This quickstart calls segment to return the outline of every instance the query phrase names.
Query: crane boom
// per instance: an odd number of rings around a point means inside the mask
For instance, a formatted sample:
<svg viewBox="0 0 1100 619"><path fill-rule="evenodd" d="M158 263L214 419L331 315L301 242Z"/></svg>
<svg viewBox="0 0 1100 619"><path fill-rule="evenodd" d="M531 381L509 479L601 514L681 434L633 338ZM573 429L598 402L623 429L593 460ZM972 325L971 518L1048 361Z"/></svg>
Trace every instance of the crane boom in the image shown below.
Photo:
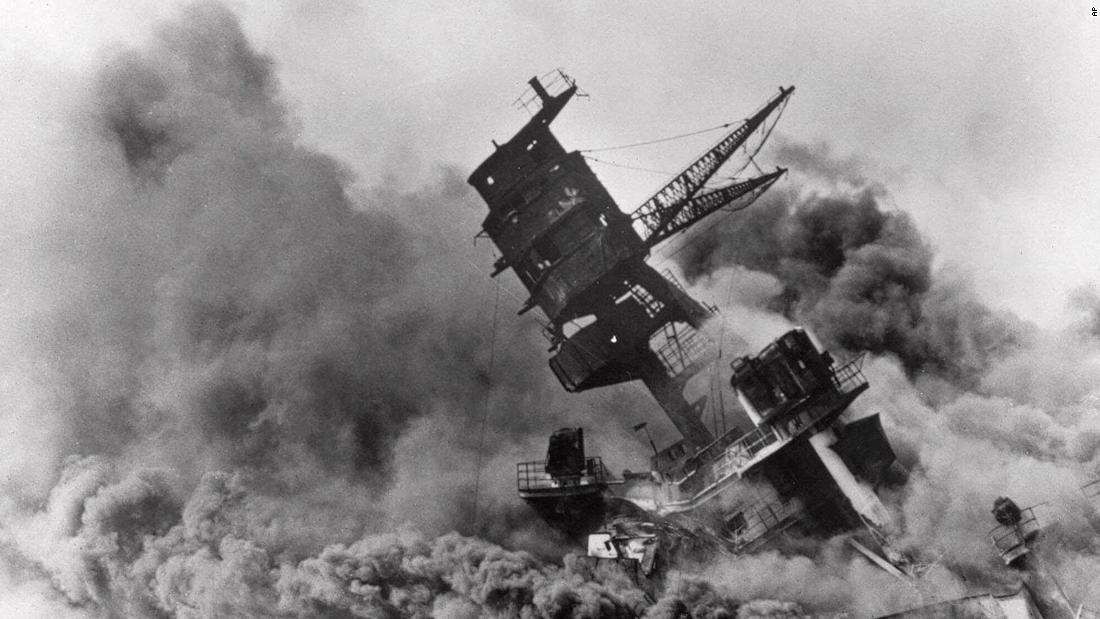
<svg viewBox="0 0 1100 619"><path fill-rule="evenodd" d="M694 195L734 153L756 129L760 127L769 115L779 107L794 90L794 86L787 88L780 88L780 92L751 117L735 128L714 146L691 164L633 212L633 221L640 222L644 230L641 235L649 244L649 238L656 235L668 236L666 228Z"/></svg>
<svg viewBox="0 0 1100 619"><path fill-rule="evenodd" d="M741 198L751 194L750 198L734 210L740 210L749 206L786 172L786 169L780 168L774 172L723 187L704 193L689 200L673 216L666 225L645 239L646 245L652 247L669 238L678 232L687 228L703 218Z"/></svg>

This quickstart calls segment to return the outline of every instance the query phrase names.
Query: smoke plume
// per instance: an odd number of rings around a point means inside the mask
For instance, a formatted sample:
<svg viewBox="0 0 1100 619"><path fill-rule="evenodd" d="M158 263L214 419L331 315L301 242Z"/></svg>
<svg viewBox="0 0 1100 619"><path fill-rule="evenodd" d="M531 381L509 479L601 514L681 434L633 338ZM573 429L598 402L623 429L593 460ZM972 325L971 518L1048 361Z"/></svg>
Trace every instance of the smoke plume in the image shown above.
<svg viewBox="0 0 1100 619"><path fill-rule="evenodd" d="M980 303L963 276L932 267L932 250L906 214L882 208L884 190L816 149L788 144L784 153L811 176L837 181L830 191L775 187L764 202L727 220L682 255L686 274L701 281L735 266L744 307L724 306L779 334L791 320L804 323L829 345L873 355L865 369L874 386L855 413L882 410L911 482L890 496L906 551L933 562L921 591L892 579L844 551L843 540L814 541L800 556L772 552L678 570L661 593L644 590L626 572L570 553L512 494L514 462L539 457L553 428L600 421L588 444L614 466L638 465L629 427L657 407L628 387L565 397L545 366L545 350L532 319L509 319L518 304L512 280L487 278L488 252L467 243L485 212L456 169L442 168L430 185L408 191L354 176L343 164L303 144L271 59L253 48L228 9L201 3L160 25L145 44L105 51L97 73L58 86L54 106L34 110L36 129L2 146L26 179L5 186L7 227L0 231L1 286L0 337L9 362L0 368L5 401L0 416L0 615L66 617L484 617L794 617L814 613L881 614L1010 580L983 543L992 497L1008 493L1027 505L1074 491L1098 465L1100 351L1095 335L1095 295L1077 300L1090 317L1070 333L1044 334ZM1097 560L1086 507L1066 508L1055 559L1074 595L1084 600ZM952 385L952 398L932 399L925 391L931 378ZM753 323L742 323L734 333L749 340Z"/></svg>
<svg viewBox="0 0 1100 619"><path fill-rule="evenodd" d="M3 368L6 396L4 464L0 527L5 608L44 615L183 617L250 616L642 616L654 600L624 575L562 554L561 545L511 495L513 463L541 451L546 433L588 415L562 403L544 363L535 324L487 319L487 306L510 316L509 289L495 287L482 268L454 269L457 263L490 264L483 251L466 246L483 209L455 171L442 169L435 184L412 192L359 184L339 162L301 145L269 58L253 49L229 10L200 3L158 28L146 46L106 51L101 69L88 84L73 84L74 104L49 111L67 132L26 148L45 150L42 187L23 196L32 216L7 232L6 252L18 268L4 276L25 293L19 305L5 297L4 343L16 362ZM735 599L695 594L663 603L738 612ZM621 406L603 411L609 426L630 427ZM538 556L448 531L456 530L532 549ZM491 420L491 441L475 430Z"/></svg>
<svg viewBox="0 0 1100 619"><path fill-rule="evenodd" d="M1045 332L981 301L960 266L934 266L934 250L906 213L883 206L890 197L883 185L868 179L859 160L836 158L827 148L786 142L775 157L794 168L793 183L776 186L752 208L719 221L673 253L685 275L723 308L723 328L743 337L736 354L750 354L793 325L804 325L836 354L870 353L863 369L873 387L852 407L854 417L881 411L887 433L909 478L904 487L884 494L901 530L896 544L928 569L919 587L907 589L887 580L867 586L882 573L860 573L865 566L818 546L801 558L766 553L718 568L746 596L787 596L815 610L873 616L979 592L1015 590L1019 580L998 561L986 534L994 526L988 510L997 496L1010 496L1024 506L1036 505L1036 516L1052 529L1044 550L1072 601L1096 607L1096 510L1078 490L1100 473L1096 420L1100 351L1095 335L1095 293L1082 288L1069 301L1084 317L1065 330Z"/></svg>
<svg viewBox="0 0 1100 619"><path fill-rule="evenodd" d="M933 250L906 213L882 207L887 192L880 184L866 180L859 172L859 161L837 161L824 149L786 143L776 157L795 168L798 185L782 184L772 189L757 205L704 231L677 256L685 275L692 281L730 264L769 275L778 280L778 291L762 301L765 307L813 330L830 347L896 356L911 376L930 375L970 388L991 363L1025 342L1028 330L1016 317L989 308L977 298L964 277L945 268L933 273Z"/></svg>

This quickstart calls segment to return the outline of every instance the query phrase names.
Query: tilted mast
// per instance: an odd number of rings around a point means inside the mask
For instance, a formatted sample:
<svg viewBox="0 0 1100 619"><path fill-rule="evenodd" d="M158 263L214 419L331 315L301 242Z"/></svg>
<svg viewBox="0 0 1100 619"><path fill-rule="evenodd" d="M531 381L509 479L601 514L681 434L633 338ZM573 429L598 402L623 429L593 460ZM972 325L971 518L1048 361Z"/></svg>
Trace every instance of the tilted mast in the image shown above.
<svg viewBox="0 0 1100 619"><path fill-rule="evenodd" d="M686 228L714 210L710 210L693 217L678 217L690 203L691 199L752 134L765 123L766 119L784 103L794 90L793 86L785 89L780 87L780 92L751 117L732 130L646 201L632 214L632 218L641 225L640 233L648 246L652 246L671 235L670 227L677 221L681 222L678 229Z"/></svg>
<svg viewBox="0 0 1100 619"><path fill-rule="evenodd" d="M678 208L659 229L651 231L645 239L646 244L652 247L693 225L708 215L719 210L740 210L748 207L788 170L780 168L774 172L702 193L688 200ZM731 209L730 205L743 198L747 198Z"/></svg>
<svg viewBox="0 0 1100 619"><path fill-rule="evenodd" d="M704 338L696 331L714 311L689 296L672 278L658 273L644 260L653 246L718 210L739 201L738 209L749 205L786 171L782 170L701 193L702 187L788 97L794 88L786 88L687 167L631 215L622 212L579 152L566 152L549 129L549 124L577 91L574 81L559 70L545 86L537 77L530 80L533 95L523 100L542 104L531 120L508 142L499 146L468 178L490 207L482 228L503 254L495 265L495 275L511 267L530 293L520 313L539 307L546 316L554 354L549 364L565 389L574 392L634 380L642 380L688 443L700 448L715 439L700 420L704 401L686 402L683 387L706 363Z"/></svg>

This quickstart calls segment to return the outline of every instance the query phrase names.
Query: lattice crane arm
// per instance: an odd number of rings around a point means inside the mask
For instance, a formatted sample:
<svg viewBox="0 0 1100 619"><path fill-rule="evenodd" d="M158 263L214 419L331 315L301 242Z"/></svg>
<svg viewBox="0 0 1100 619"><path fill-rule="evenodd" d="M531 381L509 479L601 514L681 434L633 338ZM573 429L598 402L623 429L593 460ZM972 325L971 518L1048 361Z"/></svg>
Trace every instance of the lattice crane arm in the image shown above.
<svg viewBox="0 0 1100 619"><path fill-rule="evenodd" d="M786 172L786 169L780 168L774 172L709 191L687 201L669 221L666 225L645 239L646 245L652 247L685 229L707 216L734 203L743 198L748 198L737 204L735 210L740 210L748 207Z"/></svg>
<svg viewBox="0 0 1100 619"><path fill-rule="evenodd" d="M691 164L633 212L632 219L641 223L643 239L650 245L649 239L656 235L668 236L668 226L686 206L690 200L747 139L789 96L794 90L794 86L783 89L751 117L735 128L704 154Z"/></svg>

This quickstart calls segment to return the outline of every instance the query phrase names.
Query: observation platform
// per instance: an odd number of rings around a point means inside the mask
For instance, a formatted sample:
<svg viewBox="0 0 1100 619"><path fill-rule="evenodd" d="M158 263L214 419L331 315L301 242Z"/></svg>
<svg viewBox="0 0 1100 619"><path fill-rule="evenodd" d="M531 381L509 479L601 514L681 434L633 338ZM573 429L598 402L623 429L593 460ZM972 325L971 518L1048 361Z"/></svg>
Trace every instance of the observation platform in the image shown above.
<svg viewBox="0 0 1100 619"><path fill-rule="evenodd" d="M623 479L615 478L602 462L601 457L587 457L581 474L566 476L553 476L547 472L545 462L541 461L522 462L517 464L517 488L521 497L525 499L562 497L600 493L610 485L623 483Z"/></svg>

